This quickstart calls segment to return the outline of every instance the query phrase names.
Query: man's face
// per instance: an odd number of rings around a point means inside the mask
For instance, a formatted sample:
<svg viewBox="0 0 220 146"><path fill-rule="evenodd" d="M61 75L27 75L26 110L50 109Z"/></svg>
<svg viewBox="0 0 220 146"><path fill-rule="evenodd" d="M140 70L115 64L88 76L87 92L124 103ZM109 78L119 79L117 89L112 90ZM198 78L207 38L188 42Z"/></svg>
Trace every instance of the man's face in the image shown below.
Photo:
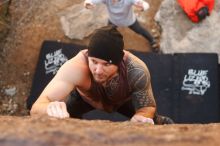
<svg viewBox="0 0 220 146"><path fill-rule="evenodd" d="M93 57L89 57L89 67L94 79L95 79L96 82L100 83L104 83L110 79L117 73L118 67L115 65L111 64L104 60Z"/></svg>

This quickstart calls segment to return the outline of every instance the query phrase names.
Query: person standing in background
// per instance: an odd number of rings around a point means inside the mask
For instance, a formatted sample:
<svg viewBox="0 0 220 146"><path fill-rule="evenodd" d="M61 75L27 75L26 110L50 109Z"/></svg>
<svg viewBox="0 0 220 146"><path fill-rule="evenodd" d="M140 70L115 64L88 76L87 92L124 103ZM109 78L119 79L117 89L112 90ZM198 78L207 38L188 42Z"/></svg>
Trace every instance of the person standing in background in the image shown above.
<svg viewBox="0 0 220 146"><path fill-rule="evenodd" d="M128 27L136 33L141 35L149 41L152 51L156 51L155 52L159 51L159 47L155 39L148 30L144 29L140 24L138 21L132 8L132 6L134 6L140 11L145 11L149 9L149 4L143 0L85 0L84 3L84 7L88 9L92 9L95 8L95 5L102 3L106 5L108 11L109 19L108 24L110 25L114 25L119 27L122 26Z"/></svg>

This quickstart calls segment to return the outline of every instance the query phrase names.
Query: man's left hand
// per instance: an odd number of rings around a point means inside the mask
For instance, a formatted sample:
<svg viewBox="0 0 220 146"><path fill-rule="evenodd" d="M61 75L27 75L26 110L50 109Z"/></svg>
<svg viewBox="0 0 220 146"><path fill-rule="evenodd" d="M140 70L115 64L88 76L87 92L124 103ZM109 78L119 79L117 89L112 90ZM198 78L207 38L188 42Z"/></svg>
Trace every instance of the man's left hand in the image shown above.
<svg viewBox="0 0 220 146"><path fill-rule="evenodd" d="M154 126L154 122L153 119L145 117L141 115L134 115L131 119L130 121L133 122L137 122L146 123L153 124Z"/></svg>

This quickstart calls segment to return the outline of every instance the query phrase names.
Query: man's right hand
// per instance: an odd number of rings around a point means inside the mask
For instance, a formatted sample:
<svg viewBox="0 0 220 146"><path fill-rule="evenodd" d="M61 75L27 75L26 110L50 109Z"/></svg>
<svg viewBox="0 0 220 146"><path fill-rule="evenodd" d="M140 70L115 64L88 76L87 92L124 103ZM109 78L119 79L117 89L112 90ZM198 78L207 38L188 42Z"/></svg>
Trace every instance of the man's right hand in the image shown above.
<svg viewBox="0 0 220 146"><path fill-rule="evenodd" d="M69 113L67 112L67 108L65 102L62 102L56 101L54 102L50 102L47 107L47 111L46 111L49 116L59 118L69 118Z"/></svg>

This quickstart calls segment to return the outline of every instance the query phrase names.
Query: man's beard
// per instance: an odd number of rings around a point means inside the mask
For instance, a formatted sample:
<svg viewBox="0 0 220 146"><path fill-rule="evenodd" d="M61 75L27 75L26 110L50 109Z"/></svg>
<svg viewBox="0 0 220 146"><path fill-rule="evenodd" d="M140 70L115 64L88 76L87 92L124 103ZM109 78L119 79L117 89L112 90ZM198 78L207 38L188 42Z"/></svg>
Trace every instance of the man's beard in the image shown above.
<svg viewBox="0 0 220 146"><path fill-rule="evenodd" d="M101 76L99 75L93 75L94 80L98 83L103 83L107 81L107 77L102 75Z"/></svg>

